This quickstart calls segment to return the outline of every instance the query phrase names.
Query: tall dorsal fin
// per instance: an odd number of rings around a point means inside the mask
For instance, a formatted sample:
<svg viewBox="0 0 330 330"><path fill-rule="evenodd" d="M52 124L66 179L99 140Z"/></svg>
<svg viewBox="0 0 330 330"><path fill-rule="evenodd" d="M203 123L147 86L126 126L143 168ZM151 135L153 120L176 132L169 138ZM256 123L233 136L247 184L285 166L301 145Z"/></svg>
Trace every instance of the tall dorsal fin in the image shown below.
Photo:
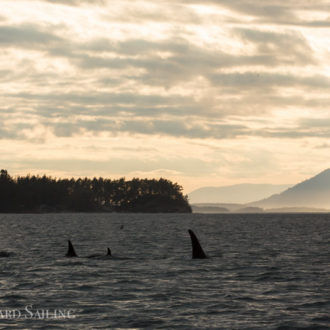
<svg viewBox="0 0 330 330"><path fill-rule="evenodd" d="M110 248L107 248L107 256L111 256L111 252Z"/></svg>
<svg viewBox="0 0 330 330"><path fill-rule="evenodd" d="M202 259L207 258L207 257L202 248L196 236L193 231L189 229L188 231L190 235L191 239L192 247L192 257L193 259L198 258Z"/></svg>
<svg viewBox="0 0 330 330"><path fill-rule="evenodd" d="M69 257L77 257L77 255L72 244L70 240L68 240L68 250L66 256Z"/></svg>

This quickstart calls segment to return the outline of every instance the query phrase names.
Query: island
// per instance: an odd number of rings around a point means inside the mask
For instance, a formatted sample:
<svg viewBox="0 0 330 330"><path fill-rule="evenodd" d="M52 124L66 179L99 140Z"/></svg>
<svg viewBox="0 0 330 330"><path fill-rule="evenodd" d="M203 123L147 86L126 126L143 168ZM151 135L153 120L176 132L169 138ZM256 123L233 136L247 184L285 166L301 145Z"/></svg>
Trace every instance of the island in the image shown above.
<svg viewBox="0 0 330 330"><path fill-rule="evenodd" d="M30 175L13 177L12 178L6 170L1 170L0 175L0 213L38 213L61 212L119 212L160 213L191 213L192 211L188 201L188 197L182 194L183 187L164 178L156 179L143 179L133 178L131 181L124 178L114 180L102 178L57 179L45 175L41 176Z"/></svg>

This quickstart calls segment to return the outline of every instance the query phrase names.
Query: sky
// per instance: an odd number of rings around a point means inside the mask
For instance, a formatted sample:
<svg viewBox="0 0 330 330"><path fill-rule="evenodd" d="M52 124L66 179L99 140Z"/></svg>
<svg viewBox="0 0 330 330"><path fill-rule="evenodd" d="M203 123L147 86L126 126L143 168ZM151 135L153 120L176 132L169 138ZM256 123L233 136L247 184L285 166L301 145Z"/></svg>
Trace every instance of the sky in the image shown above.
<svg viewBox="0 0 330 330"><path fill-rule="evenodd" d="M330 0L288 0L146 0L90 0L0 0L0 167L8 170L10 175L45 174L55 177L159 178L164 177L182 185L186 193L203 186L219 186L242 183L295 184L330 167Z"/></svg>

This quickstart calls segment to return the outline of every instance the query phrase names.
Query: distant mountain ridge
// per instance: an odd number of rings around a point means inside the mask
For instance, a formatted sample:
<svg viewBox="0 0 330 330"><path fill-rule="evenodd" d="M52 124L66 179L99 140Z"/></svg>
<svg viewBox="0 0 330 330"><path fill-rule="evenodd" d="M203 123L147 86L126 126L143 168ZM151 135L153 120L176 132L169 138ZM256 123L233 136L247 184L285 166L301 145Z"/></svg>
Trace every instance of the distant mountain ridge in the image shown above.
<svg viewBox="0 0 330 330"><path fill-rule="evenodd" d="M315 176L300 183L290 188L279 194L272 195L268 198L260 200L255 202L249 203L249 206L260 207L266 209L272 208L297 207L322 208L330 208L330 169L326 169L320 173Z"/></svg>
<svg viewBox="0 0 330 330"><path fill-rule="evenodd" d="M203 187L193 191L190 193L188 195L190 203L239 203L243 204L248 203L268 197L274 194L277 194L284 191L293 185L283 185L261 184L238 184L236 185L225 186L217 187Z"/></svg>

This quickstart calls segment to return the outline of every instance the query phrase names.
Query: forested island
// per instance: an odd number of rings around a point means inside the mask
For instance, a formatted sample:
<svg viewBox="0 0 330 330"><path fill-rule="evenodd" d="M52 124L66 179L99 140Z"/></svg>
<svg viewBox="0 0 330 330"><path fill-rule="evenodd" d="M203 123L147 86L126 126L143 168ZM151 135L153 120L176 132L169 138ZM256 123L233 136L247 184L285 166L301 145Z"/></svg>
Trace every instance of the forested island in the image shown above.
<svg viewBox="0 0 330 330"><path fill-rule="evenodd" d="M46 176L34 176L29 175L25 176L11 177L6 170L1 170L0 175L0 213L34 213L57 212L130 212L153 213L167 212L191 213L191 208L188 202L188 197L183 195L181 186L166 179L138 179L126 180L123 178L115 180L100 178L58 179Z"/></svg>

